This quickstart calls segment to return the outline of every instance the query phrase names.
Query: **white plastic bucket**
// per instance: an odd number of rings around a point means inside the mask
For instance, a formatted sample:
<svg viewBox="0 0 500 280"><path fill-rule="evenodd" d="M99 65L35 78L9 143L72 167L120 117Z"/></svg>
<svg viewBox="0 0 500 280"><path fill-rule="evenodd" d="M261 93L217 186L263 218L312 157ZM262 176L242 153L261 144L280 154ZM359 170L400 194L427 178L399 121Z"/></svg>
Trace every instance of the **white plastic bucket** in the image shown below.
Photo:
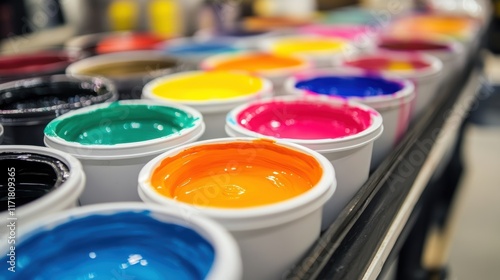
<svg viewBox="0 0 500 280"><path fill-rule="evenodd" d="M136 186L136 179L141 168L151 159L164 152L177 146L196 141L203 133L205 128L201 114L192 108L176 104L160 104L154 101L138 100L131 100L92 106L66 114L54 120L46 126L44 139L46 146L51 148L69 153L80 160L87 175L87 181L86 188L80 198L81 205L107 202L130 201L140 201ZM133 106L142 106L148 108L153 105L157 108L168 108L175 111L183 112L192 119L192 126L181 130L177 133L166 134L161 137L138 141L132 141L114 144L102 143L108 139L120 136L120 131L97 135L98 139L89 139L96 142L81 143L73 139L69 140L63 137L65 131L71 131L71 127L80 127L87 128L82 124L78 123L79 119L94 116L94 120L89 120L90 129L102 126L106 128L109 124L125 122L127 126L134 127L135 123L144 119L140 116L132 114ZM171 121L176 118L165 114L160 117L151 117L151 121ZM98 110L106 110L110 115L103 117L97 114ZM80 131L80 136L88 132ZM61 132L57 131L62 124ZM156 130L162 130L157 125Z"/></svg>
<svg viewBox="0 0 500 280"><path fill-rule="evenodd" d="M288 55L300 57L311 62L316 67L330 67L338 64L345 59L357 53L359 51L348 41L341 38L334 38L312 35L293 35L267 39L262 41L260 48L265 51L279 55Z"/></svg>
<svg viewBox="0 0 500 280"><path fill-rule="evenodd" d="M411 122L415 121L435 99L439 88L444 80L442 73L443 63L437 58L433 56L425 54L407 54L384 51L379 51L371 53L361 54L356 57L344 61L340 67L346 69L360 69L370 73L378 73L387 77L397 77L407 79L413 82L415 86L415 98L413 102L413 106L410 121ZM372 69L371 66L361 65L369 62L380 65L385 62L373 62L378 60L390 63L419 63L423 65L420 69L404 69L400 70L396 69L383 69L379 66L376 66L377 69Z"/></svg>
<svg viewBox="0 0 500 280"><path fill-rule="evenodd" d="M77 159L66 153L44 147L21 145L5 145L0 147L0 165L5 168L1 179L5 184L5 194L7 210L0 212L1 224L0 235L4 237L11 236L15 239L17 231L31 221L41 220L49 214L78 206L78 198L84 189L86 177L81 164ZM55 188L48 190L46 194L36 195L36 199L27 202L26 192L33 199L34 189L44 187L56 186ZM19 166L33 162L36 166ZM23 190L24 184L28 184L29 191ZM6 246L8 240L2 238ZM7 163L7 155L10 159ZM28 203L23 204L23 200Z"/></svg>
<svg viewBox="0 0 500 280"><path fill-rule="evenodd" d="M411 109L411 103L415 96L414 86L411 81L402 79L371 75L365 76L362 71L355 70L351 71L338 69L328 69L290 77L285 83L285 87L288 93L297 96L313 96L324 100L339 99L344 99L364 104L369 106L379 112L383 119L383 124L384 130L381 136L375 140L371 162L371 170L375 169L387 156L392 150L405 133L409 125ZM319 93L309 89L298 88L296 84L324 77L324 78L343 79L352 80L352 84L357 82L354 80L366 78L383 81L393 84L399 84L399 90L392 92L385 92L379 95L357 96L350 96L346 94L330 95L323 92ZM376 86L371 87L368 83L365 90L375 90ZM329 85L335 87L334 81Z"/></svg>
<svg viewBox="0 0 500 280"><path fill-rule="evenodd" d="M144 87L142 98L160 102L177 103L187 105L202 113L206 127L206 131L201 140L211 139L225 137L225 117L230 110L242 104L265 97L271 96L273 92L273 88L272 84L269 80L244 73L219 72L197 71L191 71L166 76L153 80ZM193 79L192 83L187 87L183 89L175 89L175 94L182 98L177 99L165 97L155 94L154 89L162 85L166 85L185 80L186 79ZM211 96L211 91L216 91L218 90L225 91L229 90L237 92L239 96L227 98L219 98L216 96ZM206 96L199 100L182 99L183 94L190 90L196 90L198 96L205 93L199 91L207 91ZM243 83L238 85L238 89L234 87L234 80L232 83L221 79L223 78L231 79L231 77L243 79L249 84L244 86L251 89L241 88ZM210 83L205 85L196 80L198 78L206 78L211 76L213 78ZM256 81L262 85L255 88Z"/></svg>
<svg viewBox="0 0 500 280"><path fill-rule="evenodd" d="M284 94L283 83L289 76L299 72L313 68L313 64L306 60L300 57L280 56L258 51L250 52L251 51L234 54L225 54L217 55L207 58L201 63L200 68L204 70L219 70L242 71L258 75L270 80L272 82L275 95ZM286 61L288 66L277 64L270 68L268 67L264 68L254 64L254 62L258 63L264 61L271 61L275 62L276 60L281 61ZM233 63L232 65L228 66L228 63Z"/></svg>
<svg viewBox="0 0 500 280"><path fill-rule="evenodd" d="M144 85L155 78L180 71L186 69L193 69L194 66L162 53L161 51L149 50L151 51L134 51L122 52L99 55L87 58L71 64L66 69L66 74L77 76L83 75L92 76L102 76L107 78L114 83L120 95L120 99L139 99Z"/></svg>
<svg viewBox="0 0 500 280"><path fill-rule="evenodd" d="M244 138L225 138L204 141L184 146L168 152L154 159L143 168L139 176L139 193L142 199L147 203L159 204L168 207L180 205L184 208L192 209L202 215L212 218L224 226L235 238L240 248L243 262L243 279L280 279L294 265L299 261L319 236L320 232L323 206L336 190L335 172L329 161L318 153L298 145L279 141L275 142L267 140ZM249 207L224 207L208 206L211 200L216 199L216 193L199 193L202 204L192 204L168 197L158 192L153 186L151 181L157 169L169 165L162 162L167 158L184 157L184 153L191 153L190 149L215 150L206 154L207 162L215 162L220 161L221 166L226 164L217 151L217 145L238 145L237 152L232 153L225 151L234 159L226 163L237 168L246 169L247 165L258 166L260 160L264 159L277 166L287 166L288 170L293 167L289 163L280 161L276 158L265 157L269 146L285 150L292 155L297 154L315 162L322 171L319 181L308 190L290 198L272 203ZM214 174L215 180L218 175L224 180L230 180L231 176L238 176L239 172L232 169L227 169L221 173ZM185 172L189 165L196 165L201 163L195 160L191 160L183 165L183 169L175 169L172 174L193 174ZM231 181L223 181L227 184L231 185ZM226 189L231 193L236 189ZM223 195L229 195L225 190Z"/></svg>
<svg viewBox="0 0 500 280"><path fill-rule="evenodd" d="M356 24L338 24L334 25L318 24L314 24L297 28L297 33L328 37L333 38L341 38L350 42L352 46L362 51L372 50L376 48L376 43L381 29L375 26Z"/></svg>
<svg viewBox="0 0 500 280"><path fill-rule="evenodd" d="M300 139L281 138L281 140L301 145L311 149L325 156L333 165L335 169L338 186L336 193L326 204L323 213L322 229L326 229L334 220L368 178L369 174L374 141L381 136L383 131L382 118L380 114L371 108L361 104L357 104L347 101L338 101L333 100L327 101L314 98L288 96L262 100L243 105L231 111L227 116L226 131L229 136L236 137L270 137L273 139L278 139L276 137L262 134L243 127L238 120L239 113L250 107L277 102L286 104L284 107L271 112L278 118L283 118L282 122L287 123L293 123L292 121L288 121L288 117L294 117L295 113L287 108L288 103L303 102L307 104L312 104L320 106L328 106L334 108L346 106L370 113L370 126L358 133L341 138L317 139L310 140ZM259 109L259 114L266 110Z"/></svg>
<svg viewBox="0 0 500 280"><path fill-rule="evenodd" d="M189 38L178 38L166 41L156 46L155 48L170 56L179 58L193 63L198 66L202 61L210 56L227 53L236 53L244 50L244 48L234 42L221 38L217 40L213 39Z"/></svg>
<svg viewBox="0 0 500 280"><path fill-rule="evenodd" d="M443 66L442 73L445 82L450 82L450 79L460 72L465 66L467 55L465 52L463 44L451 38L440 36L435 36L429 35L425 37L421 35L416 35L408 34L407 37L386 35L381 37L378 43L379 49L386 51L391 51L403 53L425 53L436 57L441 60ZM405 49L406 45L410 48Z"/></svg>
<svg viewBox="0 0 500 280"><path fill-rule="evenodd" d="M233 237L219 224L183 209L172 207L168 208L138 203L116 203L92 205L65 211L30 223L17 237L15 248L24 254L16 256L18 261L23 257L24 266L17 265L15 274L5 269L2 275L9 273L14 277L8 279L25 279L38 276L59 279L86 277L95 274L108 279L117 278L153 278L176 275L196 277L214 280L236 280L241 279L242 270L241 259L237 245ZM10 246L6 242L0 247L3 254L3 260L9 259ZM38 268L38 263L44 263L43 271ZM50 248L49 250L39 248Z"/></svg>

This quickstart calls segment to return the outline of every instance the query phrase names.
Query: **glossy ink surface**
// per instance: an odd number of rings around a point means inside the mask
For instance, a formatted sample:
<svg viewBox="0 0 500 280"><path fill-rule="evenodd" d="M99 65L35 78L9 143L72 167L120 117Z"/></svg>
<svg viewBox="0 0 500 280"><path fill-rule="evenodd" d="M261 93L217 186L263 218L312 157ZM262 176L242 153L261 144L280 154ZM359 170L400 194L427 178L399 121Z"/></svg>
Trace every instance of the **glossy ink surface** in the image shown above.
<svg viewBox="0 0 500 280"><path fill-rule="evenodd" d="M16 246L17 263L16 274L4 269L0 274L5 275L9 273L10 279L62 279L142 279L155 280L166 279L193 280L204 279L209 272L215 258L215 252L213 246L195 231L183 226L157 220L149 211L125 211L117 213L100 215L96 214L72 219L50 230L40 229ZM5 263L8 257L4 257L1 261Z"/></svg>
<svg viewBox="0 0 500 280"><path fill-rule="evenodd" d="M238 49L229 45L224 43L212 42L192 42L190 43L167 46L165 49L168 53L173 54L183 55L194 54L194 55L199 54L208 54L230 52L234 52L238 50Z"/></svg>
<svg viewBox="0 0 500 280"><path fill-rule="evenodd" d="M70 80L59 82L55 82L47 79L39 82L35 80L16 84L16 87L6 88L0 90L0 111L7 110L27 110L41 108L47 108L44 110L48 112L52 111L54 106L64 107L68 107L73 104L75 108L94 103L99 103L97 99L109 99L113 97L113 94L109 92L109 88L102 84L98 86L92 84L87 81Z"/></svg>
<svg viewBox="0 0 500 280"><path fill-rule="evenodd" d="M69 169L64 163L55 158L43 155L31 153L0 152L0 168L5 172L0 179L0 196L1 206L0 211L5 211L9 209L9 205L15 209L31 202L43 196L58 187L66 181L69 176ZM9 194L9 186L14 187L14 192ZM10 198L14 196L14 199Z"/></svg>
<svg viewBox="0 0 500 280"><path fill-rule="evenodd" d="M39 74L39 75L50 72L63 72L66 67L71 63L71 59L67 54L54 52L55 53L38 53L22 55L15 55L9 56L7 55L0 58L0 76L22 75L26 76L30 76L34 74ZM0 80L6 77L1 77Z"/></svg>
<svg viewBox="0 0 500 280"><path fill-rule="evenodd" d="M204 101L235 98L250 95L262 90L264 84L260 78L242 73L223 72L215 71L211 72L198 72L179 76L163 82L152 89L153 94L163 98L185 101Z"/></svg>
<svg viewBox="0 0 500 280"><path fill-rule="evenodd" d="M430 65L422 60L414 59L393 59L381 57L369 57L367 58L361 58L354 60L346 62L345 65L360 68L365 70L374 71L388 70L391 71L412 71L418 69L422 69L430 67Z"/></svg>
<svg viewBox="0 0 500 280"><path fill-rule="evenodd" d="M222 70L226 71L237 70L253 72L284 69L294 67L299 67L305 65L300 59L292 57L286 56L281 56L263 53L255 53L253 54L248 54L239 56L219 62L213 65L211 65L214 70Z"/></svg>
<svg viewBox="0 0 500 280"><path fill-rule="evenodd" d="M174 60L132 60L130 61L126 61L109 63L97 66L88 67L78 71L78 74L84 75L95 76L101 76L113 78L117 78L127 76L127 75L142 74L146 75L152 71L172 68L178 65Z"/></svg>
<svg viewBox="0 0 500 280"><path fill-rule="evenodd" d="M198 119L184 111L173 107L139 104L123 104L116 102L105 107L99 108L85 113L74 115L70 117L56 119L49 123L45 129L45 134L49 136L58 137L66 141L79 143L85 145L111 145L144 141L180 134L182 130L195 126Z"/></svg>
<svg viewBox="0 0 500 280"><path fill-rule="evenodd" d="M191 147L172 157L165 158L154 170L150 178L152 187L162 195L177 200L204 207L239 208L258 206L275 203L297 196L313 188L319 181L323 173L322 169L317 160L311 156L295 150L280 146L269 140L255 140L251 142L238 142L215 144L208 144Z"/></svg>
<svg viewBox="0 0 500 280"><path fill-rule="evenodd" d="M165 40L165 38L157 36L153 34L139 33L134 34L123 34L111 36L105 38L100 41L97 45L96 51L100 54L128 51L145 50L152 50L156 45Z"/></svg>
<svg viewBox="0 0 500 280"><path fill-rule="evenodd" d="M309 34L330 37L342 38L346 39L351 40L355 39L360 36L369 36L375 34L375 29L369 26L357 25L314 25L310 26L306 26L299 29L300 33Z"/></svg>
<svg viewBox="0 0 500 280"><path fill-rule="evenodd" d="M380 48L389 50L394 51L450 51L451 49L445 44L436 43L432 42L428 42L421 40L396 40L390 39L392 40L386 40L382 41L379 45Z"/></svg>
<svg viewBox="0 0 500 280"><path fill-rule="evenodd" d="M402 34L415 33L440 34L461 38L471 36L475 24L472 18L450 15L442 15L422 14L420 15L403 18L397 21L391 29L391 31Z"/></svg>
<svg viewBox="0 0 500 280"><path fill-rule="evenodd" d="M274 42L271 47L271 52L281 55L290 55L311 54L329 52L340 52L346 47L346 43L340 40L335 40L327 38L320 38L322 37L315 38L303 37L305 38L298 37L296 38L291 38L281 39Z"/></svg>
<svg viewBox="0 0 500 280"><path fill-rule="evenodd" d="M397 82L390 81L379 77L347 76L323 76L299 81L295 86L296 88L323 95L349 97L364 97L386 95L394 94L402 89L403 85Z"/></svg>
<svg viewBox="0 0 500 280"><path fill-rule="evenodd" d="M256 103L249 106L237 115L237 123L247 129L261 134L278 138L310 140L319 139L331 139L340 138L356 134L368 128L371 124L371 112L346 105L333 105L308 101L295 101L291 102L275 101L271 102Z"/></svg>

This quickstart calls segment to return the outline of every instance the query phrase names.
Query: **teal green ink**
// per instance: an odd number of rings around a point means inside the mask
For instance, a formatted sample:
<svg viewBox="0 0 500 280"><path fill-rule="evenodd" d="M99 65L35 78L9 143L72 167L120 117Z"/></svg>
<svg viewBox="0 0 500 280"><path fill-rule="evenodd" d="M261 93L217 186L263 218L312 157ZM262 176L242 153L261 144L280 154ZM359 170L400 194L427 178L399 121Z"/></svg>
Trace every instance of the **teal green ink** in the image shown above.
<svg viewBox="0 0 500 280"><path fill-rule="evenodd" d="M115 102L106 107L68 117L57 118L48 124L44 131L47 136L58 137L69 142L76 142L85 145L111 145L144 141L175 135L180 135L181 131L192 127L196 125L198 119L185 111L175 108L165 106L141 104L122 104Z"/></svg>

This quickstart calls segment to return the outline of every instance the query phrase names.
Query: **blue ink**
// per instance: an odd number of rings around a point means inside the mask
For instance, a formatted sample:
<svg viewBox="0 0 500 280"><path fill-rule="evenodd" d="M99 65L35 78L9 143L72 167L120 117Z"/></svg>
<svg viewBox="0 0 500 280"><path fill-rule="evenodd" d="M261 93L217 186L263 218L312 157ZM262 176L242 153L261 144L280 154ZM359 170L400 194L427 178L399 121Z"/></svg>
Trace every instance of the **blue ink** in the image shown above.
<svg viewBox="0 0 500 280"><path fill-rule="evenodd" d="M184 44L167 46L165 49L167 53L180 55L197 54L204 54L208 53L210 54L231 52L235 52L239 50L238 48L226 44L215 42L190 42L192 43Z"/></svg>
<svg viewBox="0 0 500 280"><path fill-rule="evenodd" d="M37 230L16 246L16 272L12 273L6 269L0 272L0 279L36 279L40 280L51 279L146 279L150 280L159 279L205 279L215 259L214 247L194 230L179 225L162 222L154 218L149 211L128 211L113 214L92 215L80 218L74 218L50 230L44 229ZM8 256L1 260L4 265L9 261Z"/></svg>
<svg viewBox="0 0 500 280"><path fill-rule="evenodd" d="M349 97L364 97L386 95L393 94L401 90L403 87L402 83L387 80L379 77L347 76L324 76L301 81L296 84L296 88L323 95Z"/></svg>

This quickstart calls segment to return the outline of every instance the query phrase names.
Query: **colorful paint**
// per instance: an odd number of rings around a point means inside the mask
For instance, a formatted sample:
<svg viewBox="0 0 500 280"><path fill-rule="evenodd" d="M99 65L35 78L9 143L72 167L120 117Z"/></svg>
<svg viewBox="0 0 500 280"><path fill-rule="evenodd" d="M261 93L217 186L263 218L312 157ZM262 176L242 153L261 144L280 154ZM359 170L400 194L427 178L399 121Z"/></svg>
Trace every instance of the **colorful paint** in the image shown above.
<svg viewBox="0 0 500 280"><path fill-rule="evenodd" d="M370 71L382 71L386 70L393 71L412 71L420 69L424 69L430 67L430 64L418 59L410 59L412 58L404 59L381 57L367 57L365 58L360 58L345 62L344 66L345 65L359 68Z"/></svg>
<svg viewBox="0 0 500 280"><path fill-rule="evenodd" d="M56 74L63 74L66 67L74 60L65 52L39 52L41 53L36 53L21 55L6 55L0 57L0 83L15 80L22 79L33 76Z"/></svg>
<svg viewBox="0 0 500 280"><path fill-rule="evenodd" d="M420 15L412 16L400 19L390 28L391 32L398 34L438 34L452 36L460 39L472 36L476 26L475 21L471 18L459 16L447 15L442 15L422 14Z"/></svg>
<svg viewBox="0 0 500 280"><path fill-rule="evenodd" d="M238 51L240 49L221 42L214 42L208 41L206 42L190 42L178 44L167 45L164 49L168 54L177 55L197 55L208 54L229 53Z"/></svg>
<svg viewBox="0 0 500 280"><path fill-rule="evenodd" d="M166 197L191 204L207 207L232 208L241 208L259 206L276 203L292 198L306 192L315 186L323 175L323 171L319 163L314 157L292 149L281 146L272 141L260 139L249 142L238 142L214 144L203 144L189 148L172 157L165 158L152 172L150 184L157 192Z"/></svg>
<svg viewBox="0 0 500 280"><path fill-rule="evenodd" d="M324 36L327 37L340 38L352 41L362 36L374 36L377 30L373 27L365 25L312 25L299 28L298 31L305 34Z"/></svg>
<svg viewBox="0 0 500 280"><path fill-rule="evenodd" d="M448 45L440 43L435 43L430 41L418 40L407 40L389 39L385 39L379 44L379 48L380 48L392 51L451 51L451 49Z"/></svg>
<svg viewBox="0 0 500 280"><path fill-rule="evenodd" d="M263 89L264 83L261 78L243 73L220 71L215 71L201 72L202 71L175 75L160 82L155 86L151 90L153 94L159 97L179 101L199 101L222 100L248 96L257 93Z"/></svg>
<svg viewBox="0 0 500 280"><path fill-rule="evenodd" d="M211 70L232 71L244 71L254 73L287 69L292 68L304 67L305 65L304 61L298 58L289 56L282 56L264 53L249 53L247 54L241 54L219 61L211 63L205 63L203 67Z"/></svg>
<svg viewBox="0 0 500 280"><path fill-rule="evenodd" d="M91 110L56 119L49 123L45 129L45 135L59 138L65 141L78 143L84 145L112 145L145 141L182 134L183 130L193 127L201 120L184 111L173 107L155 105L137 104L128 104L119 102L115 102L108 105Z"/></svg>
<svg viewBox="0 0 500 280"><path fill-rule="evenodd" d="M16 272L12 273L6 269L0 273L3 277L9 275L9 279L111 279L125 275L133 279L165 279L166 275L173 279L205 279L209 272L215 259L215 252L213 246L205 239L192 229L179 225L158 220L149 211L124 211L118 213L86 216L69 219L65 222L51 229L42 228L31 234L24 240L16 245L16 255L21 256L17 259ZM1 259L4 264L9 261L9 255Z"/></svg>
<svg viewBox="0 0 500 280"><path fill-rule="evenodd" d="M270 47L270 51L279 55L300 55L304 54L309 55L331 53L341 52L347 47L347 43L341 40L333 39L322 37L293 37L291 38L279 39L273 42Z"/></svg>
<svg viewBox="0 0 500 280"><path fill-rule="evenodd" d="M320 76L309 79L303 79L296 83L295 87L311 93L330 96L353 97L365 97L385 95L390 95L400 91L404 86L400 83L384 79L380 77L370 76Z"/></svg>
<svg viewBox="0 0 500 280"><path fill-rule="evenodd" d="M236 116L236 122L243 127L251 131L264 135L279 138L308 140L333 139L345 137L362 132L370 126L372 121L372 116L371 112L358 108L347 105L337 106L329 104L303 100L305 101L280 101L258 102L248 106Z"/></svg>
<svg viewBox="0 0 500 280"><path fill-rule="evenodd" d="M303 19L290 17L246 17L243 22L243 26L245 30L252 31L268 31L277 30L285 28L294 28L306 25L311 23L311 21L307 19Z"/></svg>
<svg viewBox="0 0 500 280"><path fill-rule="evenodd" d="M4 152L0 154L0 168L6 172L0 181L0 203L1 201L0 211L3 211L25 205L45 195L63 184L69 176L69 169L64 163L57 159L48 156L30 153ZM13 183L15 188L10 188ZM13 196L10 189L14 190ZM14 181L8 180L14 178Z"/></svg>
<svg viewBox="0 0 500 280"><path fill-rule="evenodd" d="M122 34L113 35L103 38L97 45L96 50L98 54L104 54L109 53L130 51L147 50L153 50L157 44L162 42L166 39L157 35L149 34L132 34L124 33Z"/></svg>

